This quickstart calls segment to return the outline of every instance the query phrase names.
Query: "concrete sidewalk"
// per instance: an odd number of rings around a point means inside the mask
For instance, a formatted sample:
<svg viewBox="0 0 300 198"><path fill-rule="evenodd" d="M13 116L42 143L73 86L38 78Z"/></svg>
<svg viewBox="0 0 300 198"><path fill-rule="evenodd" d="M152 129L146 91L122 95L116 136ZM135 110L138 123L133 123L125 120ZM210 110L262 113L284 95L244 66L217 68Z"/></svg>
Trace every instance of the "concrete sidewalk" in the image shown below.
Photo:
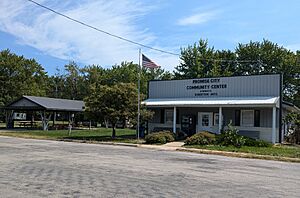
<svg viewBox="0 0 300 198"><path fill-rule="evenodd" d="M170 142L166 144L162 145L151 145L143 144L139 144L138 147L144 148L155 149L162 150L175 151L180 148L184 145L184 142L182 141L177 141L173 142Z"/></svg>

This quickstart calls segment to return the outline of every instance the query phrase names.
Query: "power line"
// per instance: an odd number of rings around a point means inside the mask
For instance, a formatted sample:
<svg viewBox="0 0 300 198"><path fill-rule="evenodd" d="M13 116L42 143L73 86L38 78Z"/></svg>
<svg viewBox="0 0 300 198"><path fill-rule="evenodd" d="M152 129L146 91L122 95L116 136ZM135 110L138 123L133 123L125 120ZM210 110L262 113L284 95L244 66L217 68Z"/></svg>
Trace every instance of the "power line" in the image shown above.
<svg viewBox="0 0 300 198"><path fill-rule="evenodd" d="M66 15L54 10L39 3L32 0L28 0L28 1L33 3L56 14L66 18L74 22L78 23L82 25L93 29L100 32L116 38L133 44L146 48L157 51L168 54L173 55L179 56L180 54L175 53L163 50L156 48L143 44L137 42L120 36L113 34L109 32L105 31L93 26L78 20L70 17Z"/></svg>
<svg viewBox="0 0 300 198"><path fill-rule="evenodd" d="M178 56L180 56L180 54L175 53L163 50L146 45L117 35L104 30L98 28L93 26L86 23L73 18L59 12L53 9L43 5L33 0L26 0L37 5L38 6L43 8L54 13L63 17L67 19L80 24L89 28L93 29L97 31L113 37L139 46L153 50L163 53ZM253 60L236 60L216 59L201 59L202 61L206 61L225 62L246 63L258 63L261 61L257 60L253 61Z"/></svg>

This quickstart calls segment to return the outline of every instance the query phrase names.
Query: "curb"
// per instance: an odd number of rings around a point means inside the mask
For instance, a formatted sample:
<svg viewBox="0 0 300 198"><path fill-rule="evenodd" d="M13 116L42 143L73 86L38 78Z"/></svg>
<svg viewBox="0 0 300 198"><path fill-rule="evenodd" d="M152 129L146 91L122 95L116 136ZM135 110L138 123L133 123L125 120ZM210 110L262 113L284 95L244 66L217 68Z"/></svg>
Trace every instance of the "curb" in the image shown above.
<svg viewBox="0 0 300 198"><path fill-rule="evenodd" d="M97 141L81 140L65 139L60 139L56 141L72 142L81 143L96 144L111 145L120 146L135 147L140 147L140 144L127 143L117 142L103 142Z"/></svg>
<svg viewBox="0 0 300 198"><path fill-rule="evenodd" d="M300 163L300 159L296 158L282 157L266 155L260 155L248 153L244 153L232 152L224 151L210 150L202 149L184 148L177 148L176 151L187 152L197 153L202 154L208 154L225 156L230 157L246 158L255 159L269 160L278 161L289 162Z"/></svg>
<svg viewBox="0 0 300 198"><path fill-rule="evenodd" d="M212 150L202 149L191 148L177 147L178 148L174 147L172 149L158 145L155 146L139 144L128 143L116 142L103 142L84 140L62 139L45 139L37 138L19 137L0 135L4 137L17 138L22 138L26 139L43 140L57 141L72 142L77 143L96 144L108 145L119 146L123 146L141 148L157 150L175 151L182 152L188 152L202 154L220 155L221 156L232 157L243 158L254 159L269 160L287 162L300 163L300 158L296 158L282 157L266 155L260 155L248 153L231 152L225 151Z"/></svg>

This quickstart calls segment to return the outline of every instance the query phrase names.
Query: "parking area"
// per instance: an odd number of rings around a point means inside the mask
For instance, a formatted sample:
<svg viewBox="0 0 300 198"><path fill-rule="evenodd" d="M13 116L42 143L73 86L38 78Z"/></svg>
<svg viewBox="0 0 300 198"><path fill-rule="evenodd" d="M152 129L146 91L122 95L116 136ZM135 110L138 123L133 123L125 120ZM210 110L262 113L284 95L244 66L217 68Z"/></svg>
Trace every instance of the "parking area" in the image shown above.
<svg viewBox="0 0 300 198"><path fill-rule="evenodd" d="M300 191L300 164L272 161L236 158L169 151L161 151L142 148L62 142L3 137L0 137L0 191L1 197L122 197L299 197Z"/></svg>

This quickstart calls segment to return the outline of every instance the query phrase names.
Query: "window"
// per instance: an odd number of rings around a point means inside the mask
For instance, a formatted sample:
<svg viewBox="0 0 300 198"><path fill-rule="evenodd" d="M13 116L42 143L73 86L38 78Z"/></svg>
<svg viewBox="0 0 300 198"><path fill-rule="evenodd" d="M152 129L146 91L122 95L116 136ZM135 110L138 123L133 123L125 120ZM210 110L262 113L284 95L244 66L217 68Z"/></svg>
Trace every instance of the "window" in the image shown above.
<svg viewBox="0 0 300 198"><path fill-rule="evenodd" d="M166 109L165 112L165 123L173 123L173 110L171 109Z"/></svg>
<svg viewBox="0 0 300 198"><path fill-rule="evenodd" d="M235 126L240 126L241 116L241 111L239 110L235 110Z"/></svg>
<svg viewBox="0 0 300 198"><path fill-rule="evenodd" d="M255 110L254 113L254 126L256 127L260 127L260 110Z"/></svg>
<svg viewBox="0 0 300 198"><path fill-rule="evenodd" d="M254 126L254 111L252 110L242 110L241 113L241 126L245 126L252 127Z"/></svg>
<svg viewBox="0 0 300 198"><path fill-rule="evenodd" d="M165 121L165 109L161 109L160 114L161 115L160 118L160 123L164 123Z"/></svg>
<svg viewBox="0 0 300 198"><path fill-rule="evenodd" d="M219 113L214 113L214 125L218 125L219 123Z"/></svg>
<svg viewBox="0 0 300 198"><path fill-rule="evenodd" d="M202 126L209 126L209 115L205 114L203 115L202 116Z"/></svg>

